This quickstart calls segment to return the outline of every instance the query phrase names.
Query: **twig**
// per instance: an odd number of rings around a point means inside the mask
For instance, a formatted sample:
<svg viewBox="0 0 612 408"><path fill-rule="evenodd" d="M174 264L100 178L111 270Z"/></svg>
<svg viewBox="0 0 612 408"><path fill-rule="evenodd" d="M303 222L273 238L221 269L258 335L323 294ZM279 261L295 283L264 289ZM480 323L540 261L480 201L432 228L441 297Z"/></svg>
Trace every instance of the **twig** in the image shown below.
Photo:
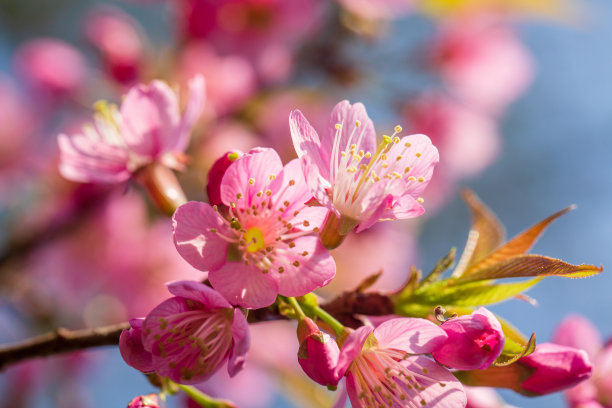
<svg viewBox="0 0 612 408"><path fill-rule="evenodd" d="M0 370L3 370L6 366L29 359L90 348L109 345L117 345L122 330L130 327L128 322L112 325L80 330L70 330L63 328L59 328L52 332L28 339L22 342L11 345L0 347Z"/></svg>

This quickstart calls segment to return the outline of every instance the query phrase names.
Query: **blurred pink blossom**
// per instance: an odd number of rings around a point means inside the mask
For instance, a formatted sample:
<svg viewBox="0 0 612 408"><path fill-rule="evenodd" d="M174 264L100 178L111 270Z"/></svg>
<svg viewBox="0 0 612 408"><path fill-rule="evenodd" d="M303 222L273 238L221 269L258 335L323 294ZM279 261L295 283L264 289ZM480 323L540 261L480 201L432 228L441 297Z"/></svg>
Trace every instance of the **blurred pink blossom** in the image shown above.
<svg viewBox="0 0 612 408"><path fill-rule="evenodd" d="M610 343L604 345L598 331L594 325L584 317L577 315L571 315L564 319L557 328L553 336L553 341L560 345L579 348L584 350L593 362L593 374L591 378L565 391L565 397L570 407L577 408L587 407L592 408L603 408L612 405L612 347Z"/></svg>
<svg viewBox="0 0 612 408"><path fill-rule="evenodd" d="M517 98L524 92L533 79L533 66L531 57L508 22L492 15L480 15L462 18L448 19L443 23L441 30L432 47L433 63L439 70L451 94L474 108L493 115L499 115Z"/></svg>
<svg viewBox="0 0 612 408"><path fill-rule="evenodd" d="M379 0L375 2L368 0L338 0L339 3L350 12L364 19L373 20L382 20L399 18L412 11L414 4L414 0Z"/></svg>
<svg viewBox="0 0 612 408"><path fill-rule="evenodd" d="M95 7L87 16L84 23L85 38L100 52L106 70L110 77L122 84L129 85L137 81L140 75L141 66L143 62L143 46L141 36L141 29L138 22L116 7L106 5Z"/></svg>
<svg viewBox="0 0 612 408"><path fill-rule="evenodd" d="M426 94L408 104L404 111L404 115L410 124L410 131L426 133L439 150L443 159L437 167L437 171L424 197L431 208L438 207L452 196L456 183L466 178L475 176L489 166L497 156L500 150L501 138L496 120L489 116L468 107L442 94Z"/></svg>
<svg viewBox="0 0 612 408"><path fill-rule="evenodd" d="M182 48L178 63L178 73L183 83L187 83L189 79L196 75L201 74L207 79L207 87L206 92L207 98L206 117L215 117L222 116L236 109L256 92L256 81L254 69L251 63L242 56L229 54L222 56L217 53L210 44L203 42L191 42Z"/></svg>
<svg viewBox="0 0 612 408"><path fill-rule="evenodd" d="M493 388L485 387L479 387L463 386L467 397L467 403L466 408L514 408L504 403L501 398L494 390Z"/></svg>
<svg viewBox="0 0 612 408"><path fill-rule="evenodd" d="M385 136L381 142L377 143L374 127L363 105L359 103L352 105L346 100L337 104L332 112L328 126L320 136L298 109L290 114L290 126L294 147L301 160L304 176L315 199L323 206L334 212L340 220L340 234L344 235L355 227L357 232L365 230L378 221L411 218L421 215L424 211L419 199L431 178L439 158L437 149L426 135L396 136L403 130L397 126L392 136Z"/></svg>
<svg viewBox="0 0 612 408"><path fill-rule="evenodd" d="M273 149L256 149L236 160L227 169L221 183L221 199L229 209L229 220L224 218L208 204L199 202L190 202L179 207L173 217L175 243L178 251L191 265L200 270L209 272L208 277L213 287L218 290L233 303L250 308L258 308L272 304L279 293L285 296L301 296L328 283L335 275L335 263L313 232L319 227L325 215L325 210L306 206L311 196L305 185L299 163L296 159L283 167L279 157Z"/></svg>
<svg viewBox="0 0 612 408"><path fill-rule="evenodd" d="M140 168L157 160L169 168L182 169L183 165L179 157L187 146L191 129L204 107L204 78L199 76L192 79L189 84L189 98L186 109L182 116L179 113L179 105L177 95L162 81L153 81L148 85L141 84L130 89L120 107L104 105L99 106L99 113L94 116L94 124L85 126L82 133L73 135L59 134L58 139L61 154L60 171L67 179L83 182L119 182L127 180Z"/></svg>
<svg viewBox="0 0 612 408"><path fill-rule="evenodd" d="M157 394L147 394L149 395L144 395L136 397L129 402L127 408L158 408L160 407L158 399Z"/></svg>
<svg viewBox="0 0 612 408"><path fill-rule="evenodd" d="M36 38L20 45L14 57L14 63L17 74L21 77L36 91L52 97L63 96L76 92L83 86L87 78L87 63L84 57L78 49L67 43L53 38Z"/></svg>

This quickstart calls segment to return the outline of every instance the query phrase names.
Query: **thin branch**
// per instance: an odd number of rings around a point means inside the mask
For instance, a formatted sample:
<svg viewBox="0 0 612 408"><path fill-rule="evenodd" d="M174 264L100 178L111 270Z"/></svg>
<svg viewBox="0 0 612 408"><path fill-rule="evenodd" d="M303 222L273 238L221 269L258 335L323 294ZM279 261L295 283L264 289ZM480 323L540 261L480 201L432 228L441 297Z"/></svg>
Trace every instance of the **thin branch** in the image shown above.
<svg viewBox="0 0 612 408"><path fill-rule="evenodd" d="M63 328L11 345L0 347L0 370L3 370L6 366L29 359L39 357L43 357L56 354L81 350L95 347L111 345L117 345L121 331L130 327L129 322L81 330L70 330Z"/></svg>

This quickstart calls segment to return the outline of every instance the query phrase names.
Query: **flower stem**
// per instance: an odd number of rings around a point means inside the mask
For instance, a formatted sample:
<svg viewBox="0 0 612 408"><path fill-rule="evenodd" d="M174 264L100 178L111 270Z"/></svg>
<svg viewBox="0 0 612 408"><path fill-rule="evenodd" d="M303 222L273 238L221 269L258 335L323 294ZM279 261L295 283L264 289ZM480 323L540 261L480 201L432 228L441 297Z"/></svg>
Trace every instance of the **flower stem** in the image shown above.
<svg viewBox="0 0 612 408"><path fill-rule="evenodd" d="M298 318L298 320L300 320L306 317L306 316L303 311L298 302L294 297L286 297L287 302L292 306Z"/></svg>
<svg viewBox="0 0 612 408"><path fill-rule="evenodd" d="M147 191L151 200L164 215L172 216L177 207L183 204L187 201L185 194L173 171L167 167L157 163L152 163L141 169L137 174L136 179Z"/></svg>
<svg viewBox="0 0 612 408"><path fill-rule="evenodd" d="M328 325L334 332L338 336L342 336L345 331L345 327L337 320L331 315L317 305L309 305L301 302L301 307L309 311L313 315L317 317Z"/></svg>
<svg viewBox="0 0 612 408"><path fill-rule="evenodd" d="M175 384L195 402L204 408L237 408L235 404L230 401L226 400L216 399L209 396L192 386L179 384Z"/></svg>

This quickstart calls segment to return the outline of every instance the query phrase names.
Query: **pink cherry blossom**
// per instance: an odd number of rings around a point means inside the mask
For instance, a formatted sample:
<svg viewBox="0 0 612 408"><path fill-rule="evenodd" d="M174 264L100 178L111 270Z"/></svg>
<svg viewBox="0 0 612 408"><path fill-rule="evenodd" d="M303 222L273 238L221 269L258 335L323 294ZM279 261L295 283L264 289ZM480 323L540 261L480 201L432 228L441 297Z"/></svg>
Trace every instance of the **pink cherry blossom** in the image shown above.
<svg viewBox="0 0 612 408"><path fill-rule="evenodd" d="M338 374L347 376L347 389L353 408L365 408L374 406L391 407L433 406L451 408L466 406L466 396L461 384L450 371L423 355L432 352L445 342L447 336L440 327L424 319L410 318L395 318L384 322L375 329L364 325L350 334L344 343L339 356Z"/></svg>
<svg viewBox="0 0 612 408"><path fill-rule="evenodd" d="M387 136L377 145L374 127L362 103L351 104L343 100L334 107L327 131L321 138L298 109L290 113L290 127L295 149L301 159L306 181L314 196L319 203L333 211L340 219L340 234L344 235L357 225L357 232L367 229L379 220L412 218L424 213L420 197L432 176L434 167L439 159L437 150L426 135L396 136L403 130L398 125L391 136Z"/></svg>
<svg viewBox="0 0 612 408"><path fill-rule="evenodd" d="M139 396L131 400L128 404L127 408L158 408L160 407L158 399L157 394L149 394L145 395Z"/></svg>
<svg viewBox="0 0 612 408"><path fill-rule="evenodd" d="M462 370L485 369L500 355L504 345L504 336L501 325L495 316L486 309L481 307L470 314L449 319L440 326L449 335L445 343L431 354L438 362L449 367Z"/></svg>
<svg viewBox="0 0 612 408"><path fill-rule="evenodd" d="M178 383L193 384L204 381L216 371L224 361L228 360L228 373L232 376L239 372L244 364L249 345L248 324L244 315L239 309L234 309L218 292L203 284L191 281L179 281L168 284L168 290L175 296L163 302L151 311L142 323L133 320L131 324L133 329L122 333L120 341L120 349L125 361L130 365L144 372L153 371ZM145 352L151 353L151 366ZM138 329L141 334L141 342L138 342ZM138 324L143 324L139 330Z"/></svg>
<svg viewBox="0 0 612 408"><path fill-rule="evenodd" d="M221 183L224 175L229 166L243 154L240 150L233 151L230 151L225 153L214 162L208 173L208 182L206 188L208 198L210 205L223 205L221 197Z"/></svg>
<svg viewBox="0 0 612 408"><path fill-rule="evenodd" d="M148 85L140 84L130 89L119 110L116 106L99 105L99 112L94 117L94 123L84 127L82 133L69 136L65 134L59 135L58 140L61 153L60 171L64 177L74 181L87 182L120 182L126 180L142 167L153 162L159 162L168 167L182 169L182 164L177 158L187 147L191 128L201 112L204 104L204 80L202 76L193 78L189 85L190 92L187 107L182 117L179 113L179 105L177 96L165 83L155 80Z"/></svg>
<svg viewBox="0 0 612 408"><path fill-rule="evenodd" d="M326 213L324 209L305 206L311 197L303 178L299 161L295 160L283 167L277 153L271 149L256 149L238 159L227 168L220 187L222 203L229 209L226 218L207 203L189 202L179 207L173 217L175 244L179 253L194 267L203 271L209 271L208 277L213 287L233 303L247 308L260 308L272 304L278 294L286 296L301 296L327 284L335 275L335 262L315 235Z"/></svg>
<svg viewBox="0 0 612 408"><path fill-rule="evenodd" d="M122 84L129 85L138 79L143 58L143 46L138 22L119 9L111 6L106 5L94 8L87 16L85 22L85 35L88 41L99 50L106 69L111 78Z"/></svg>
<svg viewBox="0 0 612 408"><path fill-rule="evenodd" d="M570 407L584 407L603 408L612 404L612 382L611 378L612 368L612 345L608 342L605 346L598 331L590 321L580 315L571 315L564 319L557 328L553 336L553 341L561 345L583 349L593 362L593 374L589 379L565 391L565 397Z"/></svg>

